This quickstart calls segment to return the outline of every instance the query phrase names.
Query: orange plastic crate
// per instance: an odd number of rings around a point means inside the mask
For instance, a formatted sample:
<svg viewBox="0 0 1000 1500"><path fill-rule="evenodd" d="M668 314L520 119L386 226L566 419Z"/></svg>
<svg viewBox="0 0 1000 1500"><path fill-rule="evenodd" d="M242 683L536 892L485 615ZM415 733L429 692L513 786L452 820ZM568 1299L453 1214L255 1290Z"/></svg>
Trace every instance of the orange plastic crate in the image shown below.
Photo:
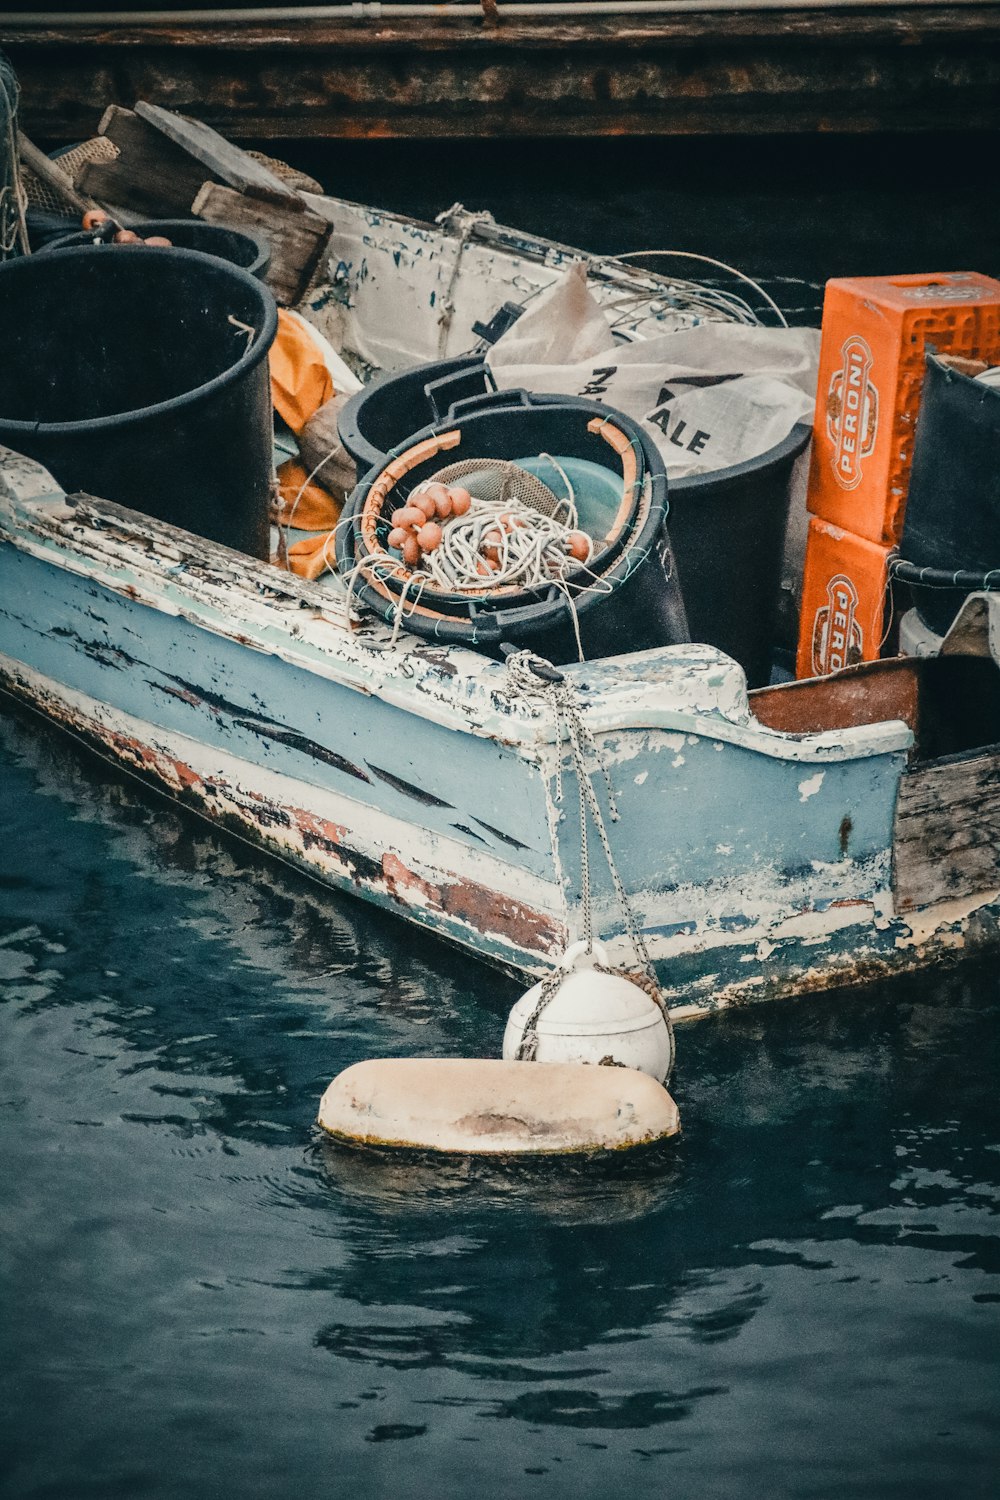
<svg viewBox="0 0 1000 1500"><path fill-rule="evenodd" d="M1000 282L976 273L953 273L830 280L825 291L816 412L807 507L816 516L871 542L897 543L901 534L927 345L942 353L1000 360Z"/></svg>
<svg viewBox="0 0 1000 1500"><path fill-rule="evenodd" d="M796 673L799 678L824 675L857 662L878 659L883 636L886 600L886 569L891 546L862 538L817 518L809 520Z"/></svg>

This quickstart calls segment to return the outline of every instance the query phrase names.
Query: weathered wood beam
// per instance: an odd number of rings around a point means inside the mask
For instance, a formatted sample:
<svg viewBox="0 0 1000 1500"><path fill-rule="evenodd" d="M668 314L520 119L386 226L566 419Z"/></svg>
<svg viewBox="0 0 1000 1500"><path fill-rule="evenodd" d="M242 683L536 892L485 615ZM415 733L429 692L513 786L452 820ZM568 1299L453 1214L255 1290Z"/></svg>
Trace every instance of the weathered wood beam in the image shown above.
<svg viewBox="0 0 1000 1500"><path fill-rule="evenodd" d="M244 228L266 238L271 248L271 263L265 279L279 302L285 306L294 305L303 294L332 236L333 226L329 221L308 210L302 201L294 211L284 206L260 201L213 182L205 182L190 206L193 213L208 222L238 229Z"/></svg>
<svg viewBox="0 0 1000 1500"><path fill-rule="evenodd" d="M1000 129L1000 6L976 4L837 10L687 13L651 16L503 19L496 26L466 18L374 19L229 26L121 24L37 27L0 22L0 39L21 77L23 123L38 138L67 139L89 135L109 102L129 107L143 97L204 120L234 138L439 137L979 130Z"/></svg>
<svg viewBox="0 0 1000 1500"><path fill-rule="evenodd" d="M898 908L903 911L1000 887L1000 752L991 747L911 770L901 778L896 814L894 846L894 884Z"/></svg>

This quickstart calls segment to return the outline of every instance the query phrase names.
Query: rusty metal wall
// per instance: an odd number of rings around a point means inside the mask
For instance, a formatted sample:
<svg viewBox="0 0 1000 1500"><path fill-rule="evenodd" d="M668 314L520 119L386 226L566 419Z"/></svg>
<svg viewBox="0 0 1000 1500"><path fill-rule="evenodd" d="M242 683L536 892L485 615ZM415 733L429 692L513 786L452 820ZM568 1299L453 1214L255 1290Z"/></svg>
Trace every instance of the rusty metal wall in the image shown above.
<svg viewBox="0 0 1000 1500"><path fill-rule="evenodd" d="M1000 127L1000 8L974 4L866 9L509 20L426 18L274 23L241 22L237 27L137 24L52 26L0 23L0 44L13 59L23 85L25 129L46 140L77 139L92 132L106 103L130 106L138 96L199 116L236 138L455 137L768 133L829 131L994 129Z"/></svg>

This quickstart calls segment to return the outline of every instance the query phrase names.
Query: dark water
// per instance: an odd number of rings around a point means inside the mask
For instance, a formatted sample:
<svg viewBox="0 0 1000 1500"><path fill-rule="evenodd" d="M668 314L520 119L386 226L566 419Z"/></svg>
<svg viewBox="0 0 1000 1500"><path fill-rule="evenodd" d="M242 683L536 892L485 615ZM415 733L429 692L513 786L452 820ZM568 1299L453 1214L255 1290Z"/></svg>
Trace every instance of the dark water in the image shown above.
<svg viewBox="0 0 1000 1500"><path fill-rule="evenodd" d="M312 1126L319 1094L335 1071L368 1054L494 1054L515 986L357 904L322 893L144 796L38 726L0 716L0 898L3 1361L4 1498L203 1500L207 1497L468 1496L894 1497L995 1496L1000 1453L996 1365L1000 1322L1000 1124L996 1110L1000 989L995 965L971 967L885 990L778 1005L685 1027L676 1086L685 1132L661 1170L601 1181L582 1171L509 1176L377 1167L323 1152Z"/></svg>

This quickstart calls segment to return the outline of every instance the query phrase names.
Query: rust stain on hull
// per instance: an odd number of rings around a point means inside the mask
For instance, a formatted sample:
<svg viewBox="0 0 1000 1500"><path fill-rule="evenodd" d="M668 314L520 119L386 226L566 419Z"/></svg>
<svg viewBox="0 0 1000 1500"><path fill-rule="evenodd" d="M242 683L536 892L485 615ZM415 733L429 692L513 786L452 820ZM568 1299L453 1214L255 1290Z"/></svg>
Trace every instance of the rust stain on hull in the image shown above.
<svg viewBox="0 0 1000 1500"><path fill-rule="evenodd" d="M487 939L541 957L560 952L567 940L566 928L548 916L479 883L459 876L434 884L412 870L394 853L387 851L379 858L351 846L349 828L302 807L278 804L260 793L207 779L183 760L149 746L136 737L92 721L47 696L40 698L23 683L4 674L0 682L13 696L35 708L100 754L171 794L179 802L224 829L296 863L314 876L382 898L420 919L422 910L448 920L431 924L442 936L476 945ZM299 838L301 849L271 832L278 827ZM487 958L496 956L478 949Z"/></svg>
<svg viewBox="0 0 1000 1500"><path fill-rule="evenodd" d="M382 856L382 869L388 888L401 901L410 906L414 897L446 915L456 919L481 932L499 934L520 948L539 953L557 952L566 942L566 930L540 913L479 883L466 879L439 885L432 884L408 869L397 855L388 852Z"/></svg>

